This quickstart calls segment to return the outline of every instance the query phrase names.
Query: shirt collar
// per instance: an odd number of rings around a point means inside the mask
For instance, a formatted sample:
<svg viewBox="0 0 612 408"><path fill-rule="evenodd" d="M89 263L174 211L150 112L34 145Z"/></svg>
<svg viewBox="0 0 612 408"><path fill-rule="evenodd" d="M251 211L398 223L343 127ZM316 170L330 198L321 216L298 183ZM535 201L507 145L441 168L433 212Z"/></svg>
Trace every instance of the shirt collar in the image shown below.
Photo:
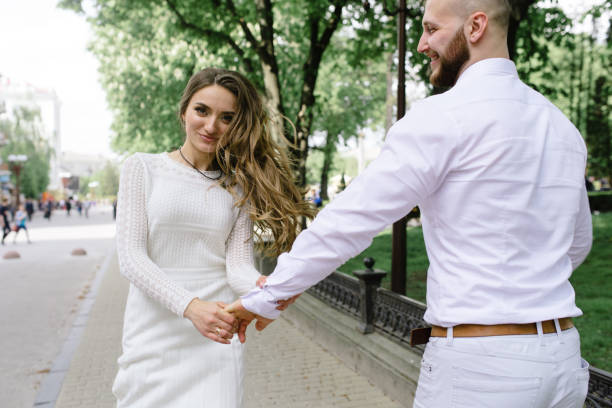
<svg viewBox="0 0 612 408"><path fill-rule="evenodd" d="M455 86L463 82L467 82L472 78L477 78L487 74L510 75L514 76L518 78L517 68L512 60L504 58L489 58L477 62L469 66L460 76Z"/></svg>

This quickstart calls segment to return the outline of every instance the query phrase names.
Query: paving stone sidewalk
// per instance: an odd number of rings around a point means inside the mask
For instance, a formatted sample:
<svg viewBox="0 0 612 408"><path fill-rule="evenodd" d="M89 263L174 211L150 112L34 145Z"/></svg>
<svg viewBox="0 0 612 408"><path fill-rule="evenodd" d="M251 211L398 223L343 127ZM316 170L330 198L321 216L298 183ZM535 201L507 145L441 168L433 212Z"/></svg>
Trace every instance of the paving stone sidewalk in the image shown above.
<svg viewBox="0 0 612 408"><path fill-rule="evenodd" d="M400 404L389 399L381 391L314 342L307 338L292 324L281 318L262 332L249 329L246 355L245 408L257 408L280 406L292 408L360 407L401 408ZM107 408L114 407L114 399L110 390L116 371L116 360L121 350L120 344L124 306L128 288L127 281L118 274L117 266L110 266L103 278L79 346L73 357L55 405L56 408Z"/></svg>

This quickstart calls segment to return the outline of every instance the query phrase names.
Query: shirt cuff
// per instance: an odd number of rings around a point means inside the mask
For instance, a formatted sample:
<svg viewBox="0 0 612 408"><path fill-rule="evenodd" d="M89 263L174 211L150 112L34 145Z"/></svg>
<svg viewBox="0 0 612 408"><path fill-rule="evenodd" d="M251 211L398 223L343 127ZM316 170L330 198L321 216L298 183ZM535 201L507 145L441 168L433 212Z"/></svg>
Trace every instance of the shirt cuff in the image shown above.
<svg viewBox="0 0 612 408"><path fill-rule="evenodd" d="M275 298L265 289L267 288L261 289L257 287L241 297L241 301L244 308L253 313L269 319L277 319L280 315L280 311L276 309L277 305Z"/></svg>

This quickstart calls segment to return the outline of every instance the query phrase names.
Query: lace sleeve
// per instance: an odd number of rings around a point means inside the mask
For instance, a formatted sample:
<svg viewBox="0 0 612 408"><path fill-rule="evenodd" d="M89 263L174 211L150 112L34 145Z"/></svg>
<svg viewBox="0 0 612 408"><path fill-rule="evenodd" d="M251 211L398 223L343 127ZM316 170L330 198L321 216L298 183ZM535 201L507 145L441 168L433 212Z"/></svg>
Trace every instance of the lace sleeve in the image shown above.
<svg viewBox="0 0 612 408"><path fill-rule="evenodd" d="M226 244L226 259L228 284L240 297L255 287L256 280L261 276L255 268L254 263L253 234L253 223L245 209L241 209Z"/></svg>
<svg viewBox="0 0 612 408"><path fill-rule="evenodd" d="M146 206L146 172L144 164L138 156L134 155L125 161L121 173L117 206L117 232L116 236L119 265L121 273L138 288L173 312L182 317L186 307L196 296L172 281L149 257L147 251L147 242L148 230Z"/></svg>

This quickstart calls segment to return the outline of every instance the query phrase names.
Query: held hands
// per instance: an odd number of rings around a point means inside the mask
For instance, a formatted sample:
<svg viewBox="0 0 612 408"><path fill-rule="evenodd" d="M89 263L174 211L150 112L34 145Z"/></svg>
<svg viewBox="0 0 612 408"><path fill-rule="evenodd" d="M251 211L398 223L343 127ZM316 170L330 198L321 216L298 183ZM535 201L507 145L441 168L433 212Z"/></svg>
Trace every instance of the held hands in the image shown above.
<svg viewBox="0 0 612 408"><path fill-rule="evenodd" d="M262 330L274 320L268 319L257 315L245 309L240 299L239 299L234 302L225 308L225 311L232 314L239 319L238 336L241 343L245 343L246 339L246 330L248 326L253 320L257 319L256 326L255 324L256 329L260 331Z"/></svg>
<svg viewBox="0 0 612 408"><path fill-rule="evenodd" d="M258 319L255 326L257 330L261 331L274 320L259 316L245 309L240 299L238 299L226 308L225 311L231 313L239 319L238 332L239 339L243 344L246 340L246 330L248 326L253 320ZM288 299L277 301L278 305L276 309L283 311L301 295L299 294ZM266 282L267 278L266 276L260 276L256 282L256 284L259 288L263 288Z"/></svg>
<svg viewBox="0 0 612 408"><path fill-rule="evenodd" d="M230 340L238 329L239 320L223 309L227 307L226 303L218 302L213 302L203 301L195 297L188 306L184 313L184 317L188 318L199 332L204 336L219 343L226 344L230 344Z"/></svg>
<svg viewBox="0 0 612 408"><path fill-rule="evenodd" d="M246 340L246 329L251 322L256 319L256 329L261 331L274 320L262 317L250 312L243 307L240 299L229 305L222 302L209 302L194 298L190 303L184 313L184 317L189 319L197 330L204 336L214 341L224 344L229 344L234 334L238 333L239 339L243 344ZM288 299L278 301L277 310L284 310L300 296L299 294ZM262 276L257 280L256 285L262 289L265 284L267 277Z"/></svg>

